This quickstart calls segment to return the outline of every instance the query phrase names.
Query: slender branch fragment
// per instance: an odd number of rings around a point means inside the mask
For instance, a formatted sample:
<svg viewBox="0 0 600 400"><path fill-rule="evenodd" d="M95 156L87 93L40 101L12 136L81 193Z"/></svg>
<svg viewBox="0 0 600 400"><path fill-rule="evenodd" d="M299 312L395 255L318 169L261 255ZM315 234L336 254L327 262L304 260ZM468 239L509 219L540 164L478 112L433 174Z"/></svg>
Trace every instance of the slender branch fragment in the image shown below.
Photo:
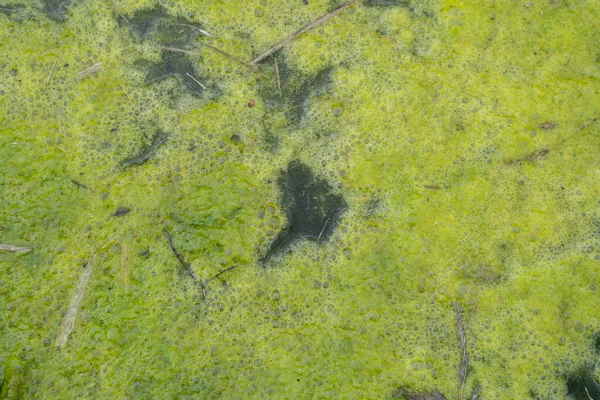
<svg viewBox="0 0 600 400"><path fill-rule="evenodd" d="M198 31L204 35L209 37L213 37L215 36L211 34L205 30L193 25L182 23L178 23L174 25L181 26L189 27Z"/></svg>
<svg viewBox="0 0 600 400"><path fill-rule="evenodd" d="M103 67L102 62L100 62L95 64L81 72L77 73L78 78L80 81L85 77L99 71L103 69Z"/></svg>
<svg viewBox="0 0 600 400"><path fill-rule="evenodd" d="M186 72L186 75L196 82L198 85L204 89L206 89L206 86L204 85L192 75Z"/></svg>
<svg viewBox="0 0 600 400"><path fill-rule="evenodd" d="M183 258L180 254L175 247L171 236L170 233L166 227L164 229L168 242L173 253L176 257L184 269L194 280L198 280L198 278L194 272L191 268L189 264L185 262Z"/></svg>
<svg viewBox="0 0 600 400"><path fill-rule="evenodd" d="M73 179L70 179L71 183L73 183L76 187L81 188L87 189L89 188L85 185Z"/></svg>
<svg viewBox="0 0 600 400"><path fill-rule="evenodd" d="M253 65L247 63L227 53L222 50L207 44L204 44L204 46L215 51L236 62L244 66L250 70L254 72L267 79L271 79L268 76L259 71L257 67Z"/></svg>
<svg viewBox="0 0 600 400"><path fill-rule="evenodd" d="M26 253L32 250L31 249L31 248L24 247L6 244L0 244L0 250L21 253Z"/></svg>
<svg viewBox="0 0 600 400"><path fill-rule="evenodd" d="M455 304L455 308L458 327L458 331L461 343L462 356L462 360L461 365L459 372L459 376L461 381L460 394L460 399L462 400L464 387L466 380L469 361L469 357L467 351L467 342L463 324L460 311L458 304Z"/></svg>
<svg viewBox="0 0 600 400"><path fill-rule="evenodd" d="M426 189L433 190L439 190L442 188L438 185L424 185L425 190Z"/></svg>
<svg viewBox="0 0 600 400"><path fill-rule="evenodd" d="M240 266L235 265L237 266L232 266L225 269L217 273L208 279L204 281L204 283L205 285L211 281L215 279L222 274L238 267Z"/></svg>
<svg viewBox="0 0 600 400"><path fill-rule="evenodd" d="M58 347L62 347L66 344L68 336L69 336L73 329L76 317L78 311L92 273L96 258L94 256L85 264L83 273L80 275L79 280L69 306L61 324L55 344Z"/></svg>
<svg viewBox="0 0 600 400"><path fill-rule="evenodd" d="M55 58L54 62L47 77L46 83L48 83L51 77L53 71L56 65L58 58L59 57Z"/></svg>
<svg viewBox="0 0 600 400"><path fill-rule="evenodd" d="M199 53L192 51L184 49L166 46L160 46L160 45L155 47L165 51L176 52L192 55L201 56Z"/></svg>
<svg viewBox="0 0 600 400"><path fill-rule="evenodd" d="M479 396L479 393L480 389L478 385L474 390L471 396L471 400L477 400Z"/></svg>
<svg viewBox="0 0 600 400"><path fill-rule="evenodd" d="M319 242L322 235L325 230L330 219L331 218L328 218L325 223L323 227L318 236L317 241L318 242Z"/></svg>
<svg viewBox="0 0 600 400"><path fill-rule="evenodd" d="M531 152L524 156L517 159L511 160L506 160L505 164L509 165L513 165L525 161L532 161L539 158L544 157L552 150L555 150L574 137L584 130L596 123L598 121L600 121L600 116L594 118L588 123L582 126L570 135L557 142L553 145L547 148L544 148ZM552 129L555 125L547 123L542 125L550 124L545 128L540 124L540 128L545 129Z"/></svg>
<svg viewBox="0 0 600 400"><path fill-rule="evenodd" d="M277 80L277 84L279 92L281 93L281 83L279 71L277 57L273 57L274 61L275 68Z"/></svg>
<svg viewBox="0 0 600 400"><path fill-rule="evenodd" d="M255 64L267 57L276 52L282 48L287 44L301 35L311 30L329 20L353 5L357 4L362 0L353 0L339 7L333 11L323 16L312 22L274 46L269 49L268 50L251 61L252 64Z"/></svg>

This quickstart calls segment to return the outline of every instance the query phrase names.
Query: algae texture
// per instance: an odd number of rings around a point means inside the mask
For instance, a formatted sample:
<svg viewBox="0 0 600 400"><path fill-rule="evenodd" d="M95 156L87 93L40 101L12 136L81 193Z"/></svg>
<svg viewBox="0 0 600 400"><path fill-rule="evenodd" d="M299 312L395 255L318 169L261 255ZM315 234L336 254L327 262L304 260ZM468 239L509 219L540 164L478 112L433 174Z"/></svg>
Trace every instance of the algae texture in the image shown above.
<svg viewBox="0 0 600 400"><path fill-rule="evenodd" d="M0 243L32 249L28 252L0 251L0 399L341 398L348 399L421 398L540 399L596 398L600 385L600 46L600 2L593 0L488 1L478 0L359 0L255 65L250 61L312 22L344 5L342 0L195 1L115 0L8 0L0 5ZM102 68L80 80L78 74L101 62ZM164 231L183 261L176 258Z"/></svg>

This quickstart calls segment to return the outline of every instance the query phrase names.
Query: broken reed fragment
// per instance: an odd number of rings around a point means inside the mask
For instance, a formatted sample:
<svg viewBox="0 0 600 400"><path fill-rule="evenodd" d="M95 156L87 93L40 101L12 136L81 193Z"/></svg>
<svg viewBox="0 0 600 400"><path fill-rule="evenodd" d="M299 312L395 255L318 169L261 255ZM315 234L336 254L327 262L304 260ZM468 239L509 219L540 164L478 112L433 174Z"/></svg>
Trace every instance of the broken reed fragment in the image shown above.
<svg viewBox="0 0 600 400"><path fill-rule="evenodd" d="M26 253L32 250L30 249L32 248L18 246L6 244L0 244L0 250L13 252L22 253Z"/></svg>
<svg viewBox="0 0 600 400"><path fill-rule="evenodd" d="M251 64L255 64L259 62L282 48L287 44L299 36L317 27L345 10L351 6L357 4L362 0L354 0L341 6L329 13L322 16L316 20L310 23L301 29L285 39L281 42L272 47L251 61Z"/></svg>

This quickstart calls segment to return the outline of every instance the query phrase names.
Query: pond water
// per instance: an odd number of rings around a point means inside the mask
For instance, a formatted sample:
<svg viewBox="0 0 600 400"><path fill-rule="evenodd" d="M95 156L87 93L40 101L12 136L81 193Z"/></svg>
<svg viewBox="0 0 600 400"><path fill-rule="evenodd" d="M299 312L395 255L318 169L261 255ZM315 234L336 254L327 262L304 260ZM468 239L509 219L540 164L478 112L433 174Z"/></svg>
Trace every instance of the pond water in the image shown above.
<svg viewBox="0 0 600 400"><path fill-rule="evenodd" d="M188 399L211 398L600 399L600 377L600 2L589 0L353 0L175 1L127 0L0 0L0 245L0 398Z"/></svg>

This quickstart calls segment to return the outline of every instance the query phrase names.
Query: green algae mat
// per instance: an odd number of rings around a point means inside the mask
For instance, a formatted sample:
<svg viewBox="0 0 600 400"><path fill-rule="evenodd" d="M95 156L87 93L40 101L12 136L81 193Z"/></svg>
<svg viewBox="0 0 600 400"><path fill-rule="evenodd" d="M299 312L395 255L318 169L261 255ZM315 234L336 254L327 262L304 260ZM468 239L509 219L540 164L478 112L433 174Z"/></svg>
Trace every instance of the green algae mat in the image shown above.
<svg viewBox="0 0 600 400"><path fill-rule="evenodd" d="M0 398L15 399L436 399L600 399L600 2L593 0L352 0L153 1L149 0L0 0Z"/></svg>

